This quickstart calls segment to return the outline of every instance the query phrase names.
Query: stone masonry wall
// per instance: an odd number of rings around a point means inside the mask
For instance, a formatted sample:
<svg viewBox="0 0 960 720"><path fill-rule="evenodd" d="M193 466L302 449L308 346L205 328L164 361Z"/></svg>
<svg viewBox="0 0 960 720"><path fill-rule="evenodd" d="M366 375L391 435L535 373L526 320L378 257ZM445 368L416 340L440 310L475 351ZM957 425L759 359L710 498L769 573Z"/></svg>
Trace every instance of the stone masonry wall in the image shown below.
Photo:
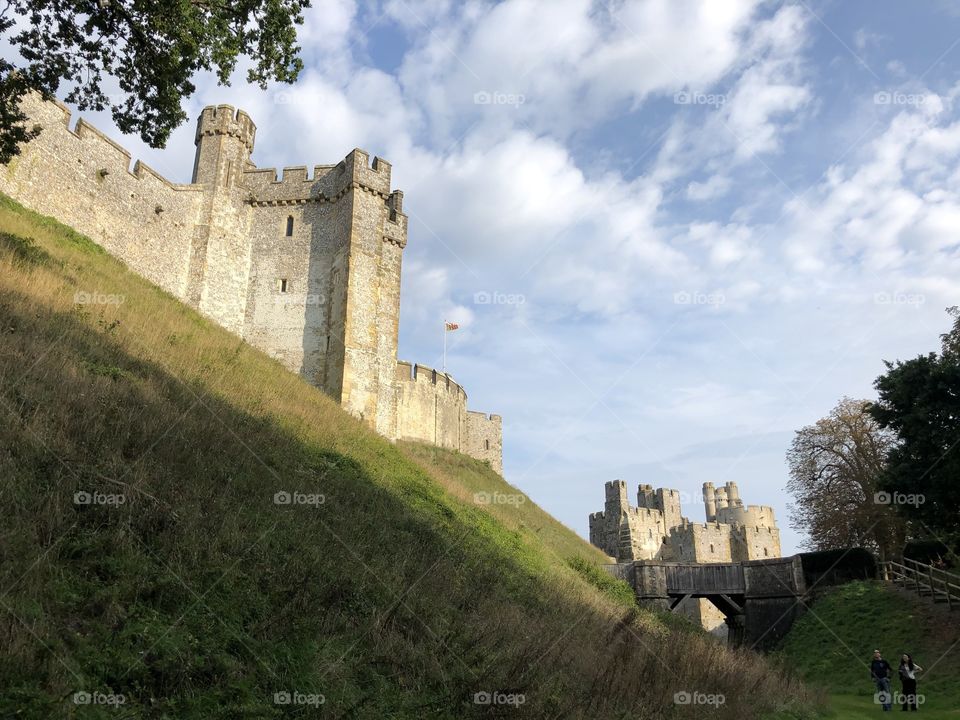
<svg viewBox="0 0 960 720"><path fill-rule="evenodd" d="M466 411L465 436L461 445L461 451L473 457L489 462L492 468L500 474L503 474L502 461L502 418L498 415L488 415L482 412Z"/></svg>
<svg viewBox="0 0 960 720"><path fill-rule="evenodd" d="M130 172L131 154L80 119L73 131L68 108L33 95L25 99L24 110L44 129L38 138L24 146L20 155L0 170L0 192L87 235L134 270L276 359L334 397L343 407L389 439L404 438L430 442L478 457L502 473L502 422L500 416L466 412L466 392L449 377L427 368L415 378L411 366L398 378L397 353L402 252L408 235L402 192L390 190L391 164L355 149L339 164L286 168L279 179L275 169L257 169L251 161L256 129L248 115L227 105L204 108L197 126L193 181L189 186L171 183L138 161Z"/></svg>
<svg viewBox="0 0 960 720"><path fill-rule="evenodd" d="M24 108L34 122L41 124L44 130L38 138L24 146L21 154L0 170L0 190L31 209L54 218L87 235L138 273L179 298L185 299L192 237L202 209L203 192L201 187L171 183L139 161L130 169L131 157L129 153L81 119L74 130L69 129L70 111L61 104L41 101L37 95L25 98ZM89 288L90 291L110 292L109 288Z"/></svg>
<svg viewBox="0 0 960 720"><path fill-rule="evenodd" d="M731 526L719 523L708 523L702 524L686 523L670 530L669 543L673 548L675 553L672 559L679 562L696 563L732 562Z"/></svg>
<svg viewBox="0 0 960 720"><path fill-rule="evenodd" d="M426 442L450 449L461 450L464 434L467 396L463 388L448 375L423 365L414 365L401 361L397 363L396 377L399 389L399 408L398 439Z"/></svg>
<svg viewBox="0 0 960 720"><path fill-rule="evenodd" d="M638 487L636 508L629 506L626 485L622 480L605 483L605 502L603 511L589 515L589 541L619 561L650 559L687 563L712 563L776 558L781 556L780 535L774 519L773 510L767 506L743 506L734 482L726 486L733 490L735 506L715 508L711 505L713 486L707 482L704 487L705 511L708 518L712 513L716 519L705 523L692 523L681 514L681 500L679 491L642 484ZM746 525L741 523L743 519L757 520L760 524Z"/></svg>
<svg viewBox="0 0 960 720"><path fill-rule="evenodd" d="M243 336L250 342L283 362L285 366L336 397L340 397L343 353L348 249L352 211L350 198L328 202L324 196L319 167L313 181L307 180L305 168L287 168L281 181L275 181L274 169L244 173L260 199L255 202L250 232L252 261Z"/></svg>
<svg viewBox="0 0 960 720"><path fill-rule="evenodd" d="M369 165L369 156L361 150L355 150L346 157L345 166L351 182L348 192L352 196L353 208L347 288L342 404L352 413L366 419L378 432L389 437L397 437L397 389L395 385L400 299L400 270L402 250L406 243L406 218L396 209L399 195L393 196L390 191L391 165L377 158Z"/></svg>
<svg viewBox="0 0 960 720"><path fill-rule="evenodd" d="M243 169L251 165L250 157L254 144L256 127L247 114L228 105L204 108L199 119L195 136L196 149L192 182L204 188L204 209L194 235L191 257L189 303L230 331L242 336L251 265L251 250L249 232L252 211L248 192L242 184Z"/></svg>
<svg viewBox="0 0 960 720"><path fill-rule="evenodd" d="M782 557L779 529L774 527L750 526L736 526L733 534L734 560L744 561L751 560L761 560Z"/></svg>

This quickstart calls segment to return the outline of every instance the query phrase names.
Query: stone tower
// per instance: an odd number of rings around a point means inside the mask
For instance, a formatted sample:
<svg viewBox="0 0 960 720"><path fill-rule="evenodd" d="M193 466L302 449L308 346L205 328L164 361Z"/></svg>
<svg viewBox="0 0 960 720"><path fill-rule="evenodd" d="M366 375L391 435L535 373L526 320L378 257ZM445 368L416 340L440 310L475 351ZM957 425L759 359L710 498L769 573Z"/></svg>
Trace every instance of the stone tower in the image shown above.
<svg viewBox="0 0 960 720"><path fill-rule="evenodd" d="M681 494L676 490L639 484L636 508L629 506L625 481L606 482L604 510L589 515L590 542L621 562L636 560L659 560L688 563L734 562L781 557L779 532L772 507L744 504L735 482L729 482L719 489L711 483L703 483L703 495L706 523L691 522L682 515Z"/></svg>
<svg viewBox="0 0 960 720"><path fill-rule="evenodd" d="M407 241L407 219L403 212L403 193L391 188L391 165L356 148L337 164L283 168L259 168L251 161L257 130L249 115L226 104L204 108L197 122L192 183L175 185L139 161L130 168L131 154L81 119L71 131L69 109L31 94L23 101L24 112L43 130L0 175L0 190L28 207L58 219L91 238L135 271L327 392L347 410L387 438L420 441L467 453L502 473L502 417L468 410L466 391L449 374L397 359L402 253Z"/></svg>
<svg viewBox="0 0 960 720"><path fill-rule="evenodd" d="M199 220L194 229L188 262L188 279L185 299L187 303L217 320L229 330L242 335L251 250L247 232L250 219L250 206L244 202L243 172L252 166L250 160L255 138L255 126L246 114L228 105L204 108L199 119L195 138L196 150L192 182L205 188Z"/></svg>
<svg viewBox="0 0 960 720"><path fill-rule="evenodd" d="M278 183L275 170L261 171L249 160L254 149L255 125L245 113L226 105L205 108L198 120L193 182L207 188L190 258L188 301L245 337L268 337L272 353L298 363L297 371L335 397L351 412L388 437L397 436L397 358L401 257L407 239L401 192L390 190L391 164L355 148L338 166L318 166L311 180L297 168L287 168ZM296 319L280 308L292 297L316 298L316 302L298 305ZM278 336L273 328L297 326L299 336ZM296 268L289 263L290 256L298 258Z"/></svg>

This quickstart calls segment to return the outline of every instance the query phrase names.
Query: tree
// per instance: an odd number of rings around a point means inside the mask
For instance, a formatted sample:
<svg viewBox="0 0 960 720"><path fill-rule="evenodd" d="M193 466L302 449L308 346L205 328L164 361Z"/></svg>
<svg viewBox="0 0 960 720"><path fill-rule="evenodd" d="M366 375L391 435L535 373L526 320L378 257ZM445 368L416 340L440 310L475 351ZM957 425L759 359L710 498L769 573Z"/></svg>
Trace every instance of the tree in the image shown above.
<svg viewBox="0 0 960 720"><path fill-rule="evenodd" d="M881 560L899 554L905 540L905 525L882 495L878 484L883 474L887 455L894 441L893 434L882 429L867 411L868 401L843 398L827 417L797 431L787 455L790 477L787 488L797 501L790 508L790 523L792 528L806 532L809 538L807 545L810 549L821 550L861 546L878 553Z"/></svg>
<svg viewBox="0 0 960 720"><path fill-rule="evenodd" d="M957 535L960 521L960 372L960 309L953 307L946 309L953 319L953 329L941 336L941 352L918 356L910 361L885 362L887 371L874 382L880 399L869 411L881 426L895 433L898 441L889 451L886 470L882 483L883 489L904 499L897 507L904 516L922 523L932 534L946 541Z"/></svg>
<svg viewBox="0 0 960 720"><path fill-rule="evenodd" d="M19 152L19 146L39 133L20 109L20 99L32 89L52 98L63 82L70 86L65 100L84 110L110 110L114 121L123 132L135 132L152 147L163 147L171 132L187 118L180 104L196 90L191 78L200 71L215 70L219 82L227 85L241 55L253 60L246 79L265 88L268 81L293 82L302 68L295 27L303 22L302 10L310 5L308 0L66 0L8 0L0 15L0 33L20 55L21 61L0 60L0 162L6 163ZM103 85L109 76L117 81L121 94L108 96Z"/></svg>

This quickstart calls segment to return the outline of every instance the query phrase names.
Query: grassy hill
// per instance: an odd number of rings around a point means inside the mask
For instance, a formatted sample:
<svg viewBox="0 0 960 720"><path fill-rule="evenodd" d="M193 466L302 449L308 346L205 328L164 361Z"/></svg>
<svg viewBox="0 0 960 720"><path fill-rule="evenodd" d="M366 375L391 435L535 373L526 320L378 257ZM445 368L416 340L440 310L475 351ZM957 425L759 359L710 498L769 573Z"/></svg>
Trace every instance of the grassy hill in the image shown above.
<svg viewBox="0 0 960 720"><path fill-rule="evenodd" d="M810 683L825 688L831 695L831 707L838 718L872 717L881 709L873 703L874 689L868 672L873 649L879 648L896 671L901 653L908 652L925 671L920 677L918 690L927 701L919 708L925 717L960 718L960 612L948 610L910 593L875 582L853 582L830 590L813 604L811 611L799 620L788 635L782 653L787 663L800 669ZM899 681L895 676L893 690L900 690Z"/></svg>
<svg viewBox="0 0 960 720"><path fill-rule="evenodd" d="M813 700L803 686L749 652L729 652L705 636L634 607L629 594L595 567L603 556L526 499L487 505L477 493L519 493L481 463L433 448L387 442L344 413L338 405L274 362L125 269L89 240L0 196L0 711L2 718L415 718L524 717L689 718L804 717ZM723 706L674 704L679 691L725 696Z"/></svg>

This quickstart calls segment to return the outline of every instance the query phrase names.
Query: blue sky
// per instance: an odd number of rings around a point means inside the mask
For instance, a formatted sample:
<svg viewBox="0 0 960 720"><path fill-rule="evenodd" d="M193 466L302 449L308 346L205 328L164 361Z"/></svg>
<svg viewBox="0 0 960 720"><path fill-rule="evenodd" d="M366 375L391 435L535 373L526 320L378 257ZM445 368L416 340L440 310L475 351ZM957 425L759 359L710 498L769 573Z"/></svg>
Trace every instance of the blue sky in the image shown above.
<svg viewBox="0 0 960 720"><path fill-rule="evenodd" d="M746 502L775 506L787 552L803 539L788 527L785 454L794 431L826 414L843 395L869 398L884 361L934 350L948 322L943 310L960 298L960 109L960 13L947 1L844 0L803 2L636 0L602 3L574 0L483 2L318 0L301 34L306 68L296 86L262 91L238 81L226 89L204 75L188 105L191 119L208 103L228 103L248 110L258 126L255 162L262 167L333 163L357 146L390 160L411 221L402 284L400 357L440 366L443 319L460 322L462 329L450 336L448 368L467 388L471 408L504 415L505 476L559 519L585 535L588 514L602 507L604 482L616 478L682 489L694 499L684 512L701 521L700 484L737 481ZM193 153L193 121L176 132L163 152L126 137L122 143L169 178L188 182ZM119 136L107 116L87 114L100 128Z"/></svg>

